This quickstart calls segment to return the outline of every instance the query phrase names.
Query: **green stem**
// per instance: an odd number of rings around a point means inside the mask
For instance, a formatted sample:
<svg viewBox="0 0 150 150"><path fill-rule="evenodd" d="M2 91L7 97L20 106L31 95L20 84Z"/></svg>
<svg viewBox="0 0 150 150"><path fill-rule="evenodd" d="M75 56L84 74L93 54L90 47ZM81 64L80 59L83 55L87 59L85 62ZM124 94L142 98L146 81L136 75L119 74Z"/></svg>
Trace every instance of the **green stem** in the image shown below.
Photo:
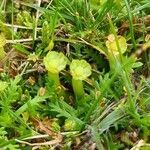
<svg viewBox="0 0 150 150"><path fill-rule="evenodd" d="M81 80L77 80L73 78L72 79L72 84L75 96L76 96L76 99L80 99L84 96L84 92L83 83Z"/></svg>
<svg viewBox="0 0 150 150"><path fill-rule="evenodd" d="M63 87L62 87L60 82L59 73L54 73L48 72L48 77L50 81L53 81L54 87L59 97L63 96L63 97L67 98L65 97L67 96L65 91Z"/></svg>
<svg viewBox="0 0 150 150"><path fill-rule="evenodd" d="M48 72L48 76L49 80L53 81L54 83L54 85L57 89L58 85L59 87L60 85L59 73L54 73Z"/></svg>
<svg viewBox="0 0 150 150"><path fill-rule="evenodd" d="M0 60L4 58L6 54L6 52L5 52L3 47L0 47Z"/></svg>
<svg viewBox="0 0 150 150"><path fill-rule="evenodd" d="M117 61L118 61L116 56L113 55L113 53L108 53L108 55L107 55L110 67L110 69L111 71L116 69L117 65Z"/></svg>

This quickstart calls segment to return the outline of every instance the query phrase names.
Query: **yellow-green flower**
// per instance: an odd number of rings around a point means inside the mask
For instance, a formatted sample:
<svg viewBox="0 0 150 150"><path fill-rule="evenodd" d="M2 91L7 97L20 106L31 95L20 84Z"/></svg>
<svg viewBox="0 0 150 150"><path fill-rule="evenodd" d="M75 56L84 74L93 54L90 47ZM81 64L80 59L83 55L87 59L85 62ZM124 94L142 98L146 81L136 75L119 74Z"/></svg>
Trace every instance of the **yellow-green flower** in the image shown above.
<svg viewBox="0 0 150 150"><path fill-rule="evenodd" d="M71 63L70 68L71 74L74 79L79 80L84 80L91 75L91 67L89 63L88 63L84 60L73 60Z"/></svg>
<svg viewBox="0 0 150 150"><path fill-rule="evenodd" d="M47 70L52 73L59 73L61 71L65 68L67 63L68 63L68 59L67 58L64 54L60 52L50 51L44 59L44 64Z"/></svg>
<svg viewBox="0 0 150 150"><path fill-rule="evenodd" d="M115 38L113 34L111 34L108 36L108 40L106 42L106 47L108 48L108 52L111 53L115 54L113 55L118 55L119 53L119 52L116 42ZM127 50L127 44L126 39L122 36L118 36L117 39L118 37L118 41L120 49L122 54Z"/></svg>

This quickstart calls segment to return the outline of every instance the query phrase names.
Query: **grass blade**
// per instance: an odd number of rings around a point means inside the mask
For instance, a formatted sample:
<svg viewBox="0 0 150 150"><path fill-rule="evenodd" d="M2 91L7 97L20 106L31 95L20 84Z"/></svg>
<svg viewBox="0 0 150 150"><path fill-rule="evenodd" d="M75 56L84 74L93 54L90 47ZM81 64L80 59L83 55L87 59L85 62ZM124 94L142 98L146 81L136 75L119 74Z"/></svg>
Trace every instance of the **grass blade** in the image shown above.
<svg viewBox="0 0 150 150"><path fill-rule="evenodd" d="M132 14L130 8L130 6L127 0L124 0L128 14L129 22L130 28L130 32L133 45L135 51L136 47L136 43L134 35L134 30L133 23L132 19L133 20Z"/></svg>

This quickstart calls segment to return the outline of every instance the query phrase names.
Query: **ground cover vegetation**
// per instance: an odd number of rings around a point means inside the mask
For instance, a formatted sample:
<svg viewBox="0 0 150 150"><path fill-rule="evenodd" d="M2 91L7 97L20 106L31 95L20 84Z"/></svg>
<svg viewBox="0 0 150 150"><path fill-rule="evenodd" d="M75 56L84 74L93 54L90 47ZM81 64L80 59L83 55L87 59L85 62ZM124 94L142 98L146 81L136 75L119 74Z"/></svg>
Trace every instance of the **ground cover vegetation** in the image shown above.
<svg viewBox="0 0 150 150"><path fill-rule="evenodd" d="M5 150L28 150L32 149L47 150L51 149L78 150L149 150L150 148L150 50L150 0L0 0L0 149Z"/></svg>

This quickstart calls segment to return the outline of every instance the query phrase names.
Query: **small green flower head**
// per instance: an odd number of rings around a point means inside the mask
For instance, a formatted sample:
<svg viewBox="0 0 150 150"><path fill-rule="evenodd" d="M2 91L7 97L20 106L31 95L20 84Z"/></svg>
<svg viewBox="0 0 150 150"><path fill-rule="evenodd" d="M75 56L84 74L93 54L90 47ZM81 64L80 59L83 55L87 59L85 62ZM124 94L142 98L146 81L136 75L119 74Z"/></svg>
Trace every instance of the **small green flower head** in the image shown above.
<svg viewBox="0 0 150 150"><path fill-rule="evenodd" d="M70 68L71 74L73 78L73 79L80 80L84 80L91 75L91 67L89 63L88 63L84 60L73 60L70 65Z"/></svg>
<svg viewBox="0 0 150 150"><path fill-rule="evenodd" d="M116 43L115 38L113 34L111 34L108 36L108 40L106 42L106 47L107 47L109 51L113 52L114 55L118 55L119 53ZM126 39L122 36L118 36L118 41L121 51L122 55L127 49L127 44Z"/></svg>
<svg viewBox="0 0 150 150"><path fill-rule="evenodd" d="M3 33L0 33L0 47L3 47L6 43L6 39Z"/></svg>
<svg viewBox="0 0 150 150"><path fill-rule="evenodd" d="M2 92L8 87L8 83L6 82L0 81L0 92Z"/></svg>
<svg viewBox="0 0 150 150"><path fill-rule="evenodd" d="M50 51L44 59L44 64L47 70L50 72L56 74L54 73L58 73L65 68L67 63L68 63L68 59L67 58L64 54L60 52Z"/></svg>
<svg viewBox="0 0 150 150"><path fill-rule="evenodd" d="M65 120L65 124L64 127L65 131L74 131L78 129L78 125L75 120L69 118Z"/></svg>

